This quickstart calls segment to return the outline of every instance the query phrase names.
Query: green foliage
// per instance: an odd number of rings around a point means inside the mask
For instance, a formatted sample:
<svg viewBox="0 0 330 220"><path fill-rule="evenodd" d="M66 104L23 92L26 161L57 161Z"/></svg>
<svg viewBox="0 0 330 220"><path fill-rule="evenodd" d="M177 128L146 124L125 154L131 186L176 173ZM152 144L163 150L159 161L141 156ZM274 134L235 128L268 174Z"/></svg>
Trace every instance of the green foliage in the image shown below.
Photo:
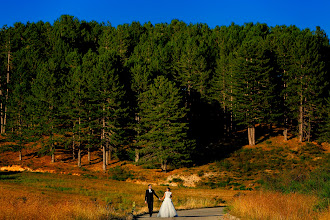
<svg viewBox="0 0 330 220"><path fill-rule="evenodd" d="M15 143L10 148L20 152L32 138L42 139L43 145L40 154L54 154L56 148L77 148L81 151L101 146L114 151L119 159L127 159L127 151L133 161L135 149L140 151L140 163L152 167L161 164L165 171L167 163L174 167L186 164L194 164L204 160L218 160L222 155L209 147L223 139L231 138L243 126L252 128L257 124L267 125L274 124L295 133L298 127L303 141L318 137L320 141L329 141L329 105L326 101L329 97L329 38L318 26L315 31L300 29L294 26L280 26L270 27L265 24L248 23L241 25L218 26L212 29L206 24L189 24L176 20L169 23L154 24L134 22L113 27L110 23L87 22L70 15L63 15L53 23L16 23L11 27L3 26L0 31L0 114L0 131ZM267 166L262 164L244 163L244 158L240 158L241 170L247 172ZM282 159L274 159L272 170L277 165L284 165ZM231 164L227 162L216 166L231 170ZM302 160L309 160L308 156L300 155ZM248 152L241 153L250 159ZM296 157L292 162L299 163Z"/></svg>
<svg viewBox="0 0 330 220"><path fill-rule="evenodd" d="M271 66L270 53L264 40L260 37L256 36L251 39L246 39L238 50L233 78L234 78L233 85L233 90L232 94L234 99L234 104L233 111L240 123L246 126L254 126L259 123L264 122L267 117L271 107L271 101L274 97L274 85L272 81L272 75L273 67Z"/></svg>
<svg viewBox="0 0 330 220"><path fill-rule="evenodd" d="M330 143L330 98L329 98L325 101L327 101L327 105L325 106L323 112L325 120L324 121L322 125L321 124L319 139L322 142L326 142Z"/></svg>
<svg viewBox="0 0 330 220"><path fill-rule="evenodd" d="M128 171L123 168L119 166L117 166L109 169L109 173L111 176L110 178L114 180L123 181L124 181L130 178L131 179L135 178L134 177L134 175L130 172L132 171Z"/></svg>
<svg viewBox="0 0 330 220"><path fill-rule="evenodd" d="M193 144L188 143L186 135L187 125L184 121L186 110L182 105L179 90L174 83L162 76L154 79L154 83L150 86L148 90L142 93L139 99L140 105L140 112L138 144L143 150L144 155L148 155L147 160L155 159L158 162L162 164L162 169L166 171L167 167L167 163L177 164L184 164L190 162L190 153L193 149Z"/></svg>

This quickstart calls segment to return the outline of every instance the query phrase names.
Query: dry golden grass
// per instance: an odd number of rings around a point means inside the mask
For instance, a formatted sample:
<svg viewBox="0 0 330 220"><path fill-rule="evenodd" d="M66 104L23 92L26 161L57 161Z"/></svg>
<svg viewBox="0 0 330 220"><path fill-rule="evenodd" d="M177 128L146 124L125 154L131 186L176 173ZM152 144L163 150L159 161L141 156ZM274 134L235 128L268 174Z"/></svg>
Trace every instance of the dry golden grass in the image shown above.
<svg viewBox="0 0 330 220"><path fill-rule="evenodd" d="M109 219L110 215L123 218L133 210L133 204L135 204L134 214L139 214L147 212L147 207L144 203L144 195L147 185L116 181L105 178L101 178L93 179L80 176L23 172L11 174L1 173L0 178L0 218L11 219ZM186 209L208 207L223 205L223 200L231 199L237 192L217 189L198 189L173 187L173 203L177 209ZM166 187L154 185L153 187L159 196L161 197ZM154 204L154 210L157 211L161 207L161 202L156 200Z"/></svg>
<svg viewBox="0 0 330 220"><path fill-rule="evenodd" d="M60 199L55 199L51 197L37 193L32 193L27 191L15 189L15 192L11 189L0 187L0 215L1 219L47 219L108 219L112 217L117 217L120 215L112 209L108 209L105 205L81 198L63 197Z"/></svg>
<svg viewBox="0 0 330 220"><path fill-rule="evenodd" d="M317 203L317 197L309 195L295 194L284 194L276 192L263 192L261 191L238 197L231 202L231 212L233 215L240 216L244 217L248 219L265 220L284 220L282 219L291 220L301 220L324 219L329 219L329 210L323 213L319 213L313 210L313 206Z"/></svg>
<svg viewBox="0 0 330 220"><path fill-rule="evenodd" d="M329 220L330 218L330 206L328 209L321 213L320 212L320 216L319 220Z"/></svg>

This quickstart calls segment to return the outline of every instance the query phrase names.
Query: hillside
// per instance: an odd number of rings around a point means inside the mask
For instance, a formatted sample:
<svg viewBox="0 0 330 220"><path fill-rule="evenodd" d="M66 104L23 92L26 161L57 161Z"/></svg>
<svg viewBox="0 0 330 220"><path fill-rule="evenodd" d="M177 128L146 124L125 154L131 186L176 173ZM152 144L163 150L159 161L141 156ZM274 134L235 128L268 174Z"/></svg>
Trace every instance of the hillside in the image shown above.
<svg viewBox="0 0 330 220"><path fill-rule="evenodd" d="M329 144L305 143L300 143L294 138L284 142L281 136L276 137L272 137L254 146L244 146L240 149L230 154L225 158L215 162L209 163L203 165L186 168L175 169L166 173L158 169L147 169L143 166L139 166L130 161L126 161L112 160L107 168L107 172L103 172L102 167L102 156L100 152L92 152L90 165L87 160L87 155L83 155L81 168L77 167L76 160L72 159L71 152L63 149L57 150L55 154L56 161L52 164L50 156L38 156L39 143L23 151L23 160L19 162L18 153L9 151L1 153L0 158L0 162L1 170L18 171L26 170L36 172L43 172L69 174L83 176L109 177L115 179L142 184L153 183L159 185L212 188L219 188L241 190L254 190L259 188L263 178L279 173L286 172L293 170L303 170L307 172L316 168L329 162L329 155L330 149ZM8 143L2 142L0 147L4 147Z"/></svg>

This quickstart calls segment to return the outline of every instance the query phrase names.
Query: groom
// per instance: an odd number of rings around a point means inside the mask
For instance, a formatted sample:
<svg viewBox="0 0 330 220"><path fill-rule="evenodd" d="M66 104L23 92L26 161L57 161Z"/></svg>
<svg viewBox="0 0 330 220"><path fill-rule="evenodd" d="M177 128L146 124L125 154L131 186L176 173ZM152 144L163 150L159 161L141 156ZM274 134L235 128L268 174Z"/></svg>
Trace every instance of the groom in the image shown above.
<svg viewBox="0 0 330 220"><path fill-rule="evenodd" d="M147 191L146 189L145 199L145 203L149 205L148 206L150 217L152 216L153 208L153 195L154 195L159 199L160 199L152 188L151 184L149 184L148 187Z"/></svg>

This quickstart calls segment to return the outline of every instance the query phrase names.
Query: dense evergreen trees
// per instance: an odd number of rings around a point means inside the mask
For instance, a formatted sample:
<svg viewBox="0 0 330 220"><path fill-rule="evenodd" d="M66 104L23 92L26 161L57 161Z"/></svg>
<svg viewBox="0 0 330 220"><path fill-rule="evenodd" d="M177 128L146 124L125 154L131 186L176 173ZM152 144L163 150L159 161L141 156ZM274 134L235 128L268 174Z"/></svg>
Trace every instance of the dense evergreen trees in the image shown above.
<svg viewBox="0 0 330 220"><path fill-rule="evenodd" d="M103 151L103 169L114 155L122 159L128 156L140 163L158 164L166 172L168 164L197 163L196 158L203 156L222 157L212 152L215 146L221 150L224 139L237 137L238 131L246 131L248 143L253 146L259 138L255 128L275 125L283 131L285 141L290 136L297 136L300 141L321 140L328 140L329 128L329 92L330 50L328 37L318 26L315 31L301 30L294 26L283 26L269 27L265 24L248 23L241 26L233 24L212 29L205 24L188 24L174 19L170 24L163 23L154 25L135 22L114 27L110 24L81 21L72 16L63 15L52 25L48 23L17 23L12 27L3 27L0 31L0 114L1 132L14 141L12 149L20 152L32 138L43 138L45 153L52 155L51 160L55 162L56 148L70 148L80 167L82 154L87 151L90 162L92 151L99 150Z"/></svg>
<svg viewBox="0 0 330 220"><path fill-rule="evenodd" d="M183 105L179 90L174 83L168 80L163 76L158 76L144 93L140 94L139 99L139 107L140 111L138 128L139 133L136 144L143 147L142 152L145 159L156 161L161 163L162 170L167 171L167 164L174 161L176 165L190 162L190 155L194 149L194 144L187 139L187 124L184 119L186 114L186 109Z"/></svg>

